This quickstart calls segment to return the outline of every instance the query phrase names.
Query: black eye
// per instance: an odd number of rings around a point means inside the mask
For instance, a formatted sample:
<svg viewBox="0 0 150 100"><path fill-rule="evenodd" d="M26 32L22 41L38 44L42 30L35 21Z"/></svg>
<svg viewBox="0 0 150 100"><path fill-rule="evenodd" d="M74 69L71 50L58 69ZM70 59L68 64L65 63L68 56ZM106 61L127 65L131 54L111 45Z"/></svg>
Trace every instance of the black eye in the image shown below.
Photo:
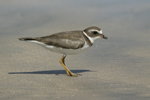
<svg viewBox="0 0 150 100"><path fill-rule="evenodd" d="M94 33L95 35L99 33L97 31L93 31L93 35Z"/></svg>

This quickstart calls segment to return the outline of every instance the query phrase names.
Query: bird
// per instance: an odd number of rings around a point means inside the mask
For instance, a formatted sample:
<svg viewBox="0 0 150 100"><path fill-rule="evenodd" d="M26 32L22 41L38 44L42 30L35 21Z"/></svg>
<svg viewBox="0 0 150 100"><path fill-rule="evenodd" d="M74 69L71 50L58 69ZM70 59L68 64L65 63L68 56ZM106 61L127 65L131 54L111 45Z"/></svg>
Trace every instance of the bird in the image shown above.
<svg viewBox="0 0 150 100"><path fill-rule="evenodd" d="M55 33L47 36L37 37L29 37L17 38L21 41L26 41L35 43L53 52L59 53L64 55L59 59L60 64L64 67L68 76L70 76L77 77L79 74L74 73L67 68L65 64L65 59L67 55L73 55L81 53L85 51L91 47L94 43L97 40L101 38L106 39L108 39L107 36L106 36L102 33L102 29L96 26L92 26L82 30L67 31Z"/></svg>

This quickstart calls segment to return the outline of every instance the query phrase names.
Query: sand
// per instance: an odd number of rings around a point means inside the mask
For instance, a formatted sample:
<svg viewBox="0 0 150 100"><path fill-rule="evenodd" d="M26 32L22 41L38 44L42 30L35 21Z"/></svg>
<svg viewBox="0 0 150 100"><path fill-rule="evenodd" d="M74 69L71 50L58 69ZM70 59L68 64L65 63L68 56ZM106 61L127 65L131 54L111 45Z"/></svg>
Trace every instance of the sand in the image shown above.
<svg viewBox="0 0 150 100"><path fill-rule="evenodd" d="M1 7L6 12L0 11L2 16L0 26L1 26L0 41L0 100L149 100L150 98L150 28L150 19L149 21L150 14L148 13L150 9L149 5L150 1L140 2L141 1L134 2L126 1L122 2L114 1L114 3L110 1L109 2L87 1L89 2L81 7L80 2L73 2L61 3L55 1L49 8L46 0L42 6L40 1L36 4L31 6L29 1L16 2L15 0L12 2L2 2ZM99 26L103 29L103 33L108 37L108 40L99 39L88 51L78 55L67 55L66 62L67 67L75 73L81 74L83 76L75 77L70 77L66 75L64 68L60 65L59 60L62 55L51 52L33 43L26 42L22 42L17 39L20 37L33 36L42 36L51 34L56 32L69 30L84 29L92 24ZM64 12L68 16L72 11L76 11L76 18L71 15L71 20L70 17L65 17ZM79 4L77 8L71 7L75 4ZM48 8L57 12L45 10ZM84 15L89 15L88 17L84 19ZM66 6L71 8L65 10ZM84 14L80 13L85 10ZM70 25L73 21L75 24ZM97 4L102 5L97 7ZM58 6L59 9L55 10ZM94 5L90 5L91 2ZM22 5L17 7L16 5ZM24 9L28 6L28 9Z"/></svg>

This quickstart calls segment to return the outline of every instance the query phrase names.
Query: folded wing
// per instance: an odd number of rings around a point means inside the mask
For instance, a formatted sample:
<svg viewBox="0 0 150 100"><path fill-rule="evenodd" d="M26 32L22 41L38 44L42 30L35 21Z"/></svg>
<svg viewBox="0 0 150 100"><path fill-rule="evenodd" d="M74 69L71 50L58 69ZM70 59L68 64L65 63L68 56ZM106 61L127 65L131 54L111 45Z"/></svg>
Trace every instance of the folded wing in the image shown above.
<svg viewBox="0 0 150 100"><path fill-rule="evenodd" d="M36 38L34 38L33 41L37 41L45 44L50 46L54 46L59 48L70 49L78 49L83 47L85 42L83 38L81 33L76 31L71 31L73 32L65 32L57 33L52 35ZM32 40L32 38L28 38L31 40Z"/></svg>

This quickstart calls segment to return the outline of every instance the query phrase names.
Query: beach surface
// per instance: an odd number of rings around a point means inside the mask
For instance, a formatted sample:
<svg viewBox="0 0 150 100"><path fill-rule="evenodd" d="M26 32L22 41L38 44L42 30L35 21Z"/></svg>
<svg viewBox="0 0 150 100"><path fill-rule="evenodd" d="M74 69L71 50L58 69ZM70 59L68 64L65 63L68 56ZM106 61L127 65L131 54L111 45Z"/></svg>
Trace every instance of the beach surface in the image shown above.
<svg viewBox="0 0 150 100"><path fill-rule="evenodd" d="M6 1L2 0L0 4L0 70L0 100L150 100L150 19L150 1L146 0L145 1L117 0L112 1L110 0L100 0L91 1L93 0L70 1L66 0L62 1L41 0L20 1L16 0ZM100 27L103 31L103 34L107 36L108 40L101 39L97 40L93 46L85 52L77 55L68 55L66 58L66 66L75 73L81 74L81 76L75 77L71 77L67 76L64 68L60 65L59 60L62 56L62 55L47 50L36 44L27 42L19 41L18 38L23 37L33 37L44 36L63 31L78 30L82 30L92 25Z"/></svg>

